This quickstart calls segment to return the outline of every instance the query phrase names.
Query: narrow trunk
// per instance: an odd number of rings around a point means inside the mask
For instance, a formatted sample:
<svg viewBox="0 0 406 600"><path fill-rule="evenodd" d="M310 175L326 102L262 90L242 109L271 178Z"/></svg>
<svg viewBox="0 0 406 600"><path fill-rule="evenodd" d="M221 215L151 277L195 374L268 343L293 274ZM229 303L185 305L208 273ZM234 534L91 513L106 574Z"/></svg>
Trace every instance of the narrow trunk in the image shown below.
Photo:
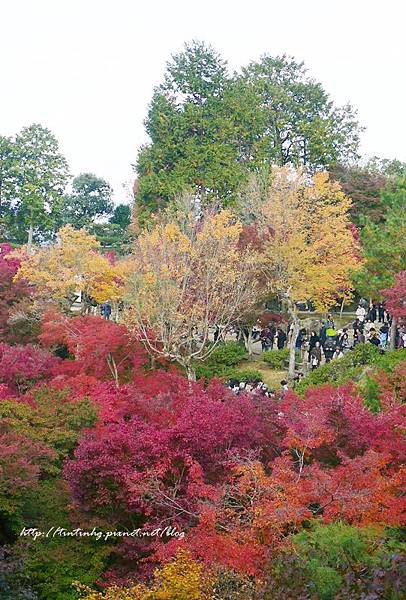
<svg viewBox="0 0 406 600"><path fill-rule="evenodd" d="M119 387L119 380L117 367L113 356L110 352L109 354L107 360L108 365L113 377L117 388Z"/></svg>
<svg viewBox="0 0 406 600"><path fill-rule="evenodd" d="M392 317L392 322L390 330L390 349L393 350L395 349L396 332L397 326L397 321L396 317Z"/></svg>
<svg viewBox="0 0 406 600"><path fill-rule="evenodd" d="M290 316L292 320L292 325L291 334L289 342L289 368L288 375L289 373L289 378L293 378L295 374L295 370L296 354L295 349L296 339L298 335L299 331L299 320L297 314L297 308L293 302L289 301L288 306Z"/></svg>
<svg viewBox="0 0 406 600"><path fill-rule="evenodd" d="M27 253L30 254L32 253L33 235L33 225L31 221L29 228L28 235L27 249Z"/></svg>
<svg viewBox="0 0 406 600"><path fill-rule="evenodd" d="M340 318L342 318L343 311L344 307L344 303L345 301L344 297L343 297L341 305L340 314Z"/></svg>
<svg viewBox="0 0 406 600"><path fill-rule="evenodd" d="M243 330L242 331L244 345L248 353L249 357L251 357L253 353L252 346L252 329L250 329L248 335L245 334Z"/></svg>
<svg viewBox="0 0 406 600"><path fill-rule="evenodd" d="M196 380L196 374L195 370L191 365L187 365L186 367L187 377L190 382L195 382Z"/></svg>

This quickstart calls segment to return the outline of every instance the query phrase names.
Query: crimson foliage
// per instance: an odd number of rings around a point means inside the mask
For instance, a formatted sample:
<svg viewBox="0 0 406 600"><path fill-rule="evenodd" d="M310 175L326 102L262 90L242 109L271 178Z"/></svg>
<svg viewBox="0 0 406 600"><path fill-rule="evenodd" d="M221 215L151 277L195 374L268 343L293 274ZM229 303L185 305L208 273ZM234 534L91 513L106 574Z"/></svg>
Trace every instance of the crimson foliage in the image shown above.
<svg viewBox="0 0 406 600"><path fill-rule="evenodd" d="M9 322L13 307L22 301L30 297L33 289L24 281L20 280L14 283L13 279L20 265L19 259L9 256L13 248L8 244L0 244L0 340L9 342L16 341L15 336Z"/></svg>

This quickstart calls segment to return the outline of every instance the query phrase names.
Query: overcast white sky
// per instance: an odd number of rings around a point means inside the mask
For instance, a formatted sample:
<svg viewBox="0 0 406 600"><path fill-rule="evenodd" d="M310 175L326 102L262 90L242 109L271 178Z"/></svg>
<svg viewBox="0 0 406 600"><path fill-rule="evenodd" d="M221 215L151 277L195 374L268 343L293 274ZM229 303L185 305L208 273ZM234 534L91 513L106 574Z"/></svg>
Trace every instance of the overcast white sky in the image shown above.
<svg viewBox="0 0 406 600"><path fill-rule="evenodd" d="M186 40L199 39L210 43L226 58L233 69L259 58L264 52L273 55L287 53L305 62L311 74L322 83L335 101L340 104L350 101L359 111L359 119L367 129L363 135L362 152L368 156L374 155L406 161L405 80L406 38L405 34L406 4L403 0L252 0L244 2L237 0L75 0L0 0L0 134L12 135L26 125L37 122L51 129L58 139L74 175L80 172L93 172L109 181L114 187L116 201L123 200L122 183L134 177L130 164L135 162L139 146L146 141L143 123L154 86L160 83L170 54L179 51Z"/></svg>

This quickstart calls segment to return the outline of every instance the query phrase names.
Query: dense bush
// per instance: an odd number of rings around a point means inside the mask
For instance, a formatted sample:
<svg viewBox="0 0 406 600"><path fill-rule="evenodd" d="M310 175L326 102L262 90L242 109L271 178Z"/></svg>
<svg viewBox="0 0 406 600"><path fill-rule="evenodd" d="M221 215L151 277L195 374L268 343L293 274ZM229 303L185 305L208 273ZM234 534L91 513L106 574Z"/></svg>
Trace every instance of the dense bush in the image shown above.
<svg viewBox="0 0 406 600"><path fill-rule="evenodd" d="M230 379L234 378L242 382L258 382L263 380L263 375L259 370L253 369L240 369L242 370L235 369L230 377Z"/></svg>
<svg viewBox="0 0 406 600"><path fill-rule="evenodd" d="M51 377L53 370L58 364L58 359L52 354L40 347L28 344L22 345L10 346L0 342L0 382L7 385L16 392L20 393L24 392L33 385L39 381L48 379Z"/></svg>
<svg viewBox="0 0 406 600"><path fill-rule="evenodd" d="M301 380L294 390L301 395L310 386L314 386L324 384L340 385L352 379L356 379L362 373L363 369L366 365L377 365L381 359L390 362L395 359L381 356L380 351L373 344L358 344L354 349L349 351L341 358L325 364L314 370ZM387 354L393 354L392 352Z"/></svg>
<svg viewBox="0 0 406 600"><path fill-rule="evenodd" d="M289 351L288 347L283 349L273 350L267 351L262 353L261 357L263 361L267 363L272 369L279 370L283 369L286 365L286 361L288 360L289 356Z"/></svg>
<svg viewBox="0 0 406 600"><path fill-rule="evenodd" d="M233 377L235 373L235 368L240 362L248 357L248 354L243 345L235 341L230 341L221 344L215 349L205 362L196 364L196 375L197 379L205 378L207 381L214 377L227 378Z"/></svg>

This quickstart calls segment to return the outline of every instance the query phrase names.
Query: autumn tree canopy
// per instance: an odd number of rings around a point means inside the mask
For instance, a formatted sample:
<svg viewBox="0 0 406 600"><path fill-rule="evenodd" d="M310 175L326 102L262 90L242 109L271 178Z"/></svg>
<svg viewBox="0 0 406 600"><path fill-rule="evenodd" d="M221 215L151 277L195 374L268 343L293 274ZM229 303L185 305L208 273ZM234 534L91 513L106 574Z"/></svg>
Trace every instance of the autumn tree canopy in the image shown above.
<svg viewBox="0 0 406 600"><path fill-rule="evenodd" d="M46 297L49 295L69 308L79 293L83 294L85 299L90 297L99 302L110 300L116 300L121 297L122 281L121 263L114 263L99 252L100 244L95 237L83 230L75 230L71 225L65 225L58 233L58 240L53 245L36 248L33 254L29 254L22 260L21 265L16 275L16 280L24 279L35 285L38 291Z"/></svg>
<svg viewBox="0 0 406 600"><path fill-rule="evenodd" d="M154 354L177 362L186 369L190 378L194 377L192 362L208 357L215 346L209 336L211 326L230 327L248 307L255 304L260 292L256 278L257 266L256 254L249 247L243 250L239 249L239 238L243 226L227 211L197 216L188 207L185 214L179 214L174 220L169 212L148 231L142 232L135 244L131 260L132 267L128 279L126 299L128 306L125 319L129 325L138 329L147 348Z"/></svg>
<svg viewBox="0 0 406 600"><path fill-rule="evenodd" d="M258 227L263 233L263 269L270 292L285 302L294 326L291 339L290 375L294 372L294 345L298 330L298 325L296 302L310 299L318 309L327 310L340 298L350 293L351 289L350 271L357 268L356 245L350 226L349 210L352 202L342 191L338 183L331 182L327 173L318 173L310 179L300 172L285 167L274 169L272 179L267 198L251 208Z"/></svg>

